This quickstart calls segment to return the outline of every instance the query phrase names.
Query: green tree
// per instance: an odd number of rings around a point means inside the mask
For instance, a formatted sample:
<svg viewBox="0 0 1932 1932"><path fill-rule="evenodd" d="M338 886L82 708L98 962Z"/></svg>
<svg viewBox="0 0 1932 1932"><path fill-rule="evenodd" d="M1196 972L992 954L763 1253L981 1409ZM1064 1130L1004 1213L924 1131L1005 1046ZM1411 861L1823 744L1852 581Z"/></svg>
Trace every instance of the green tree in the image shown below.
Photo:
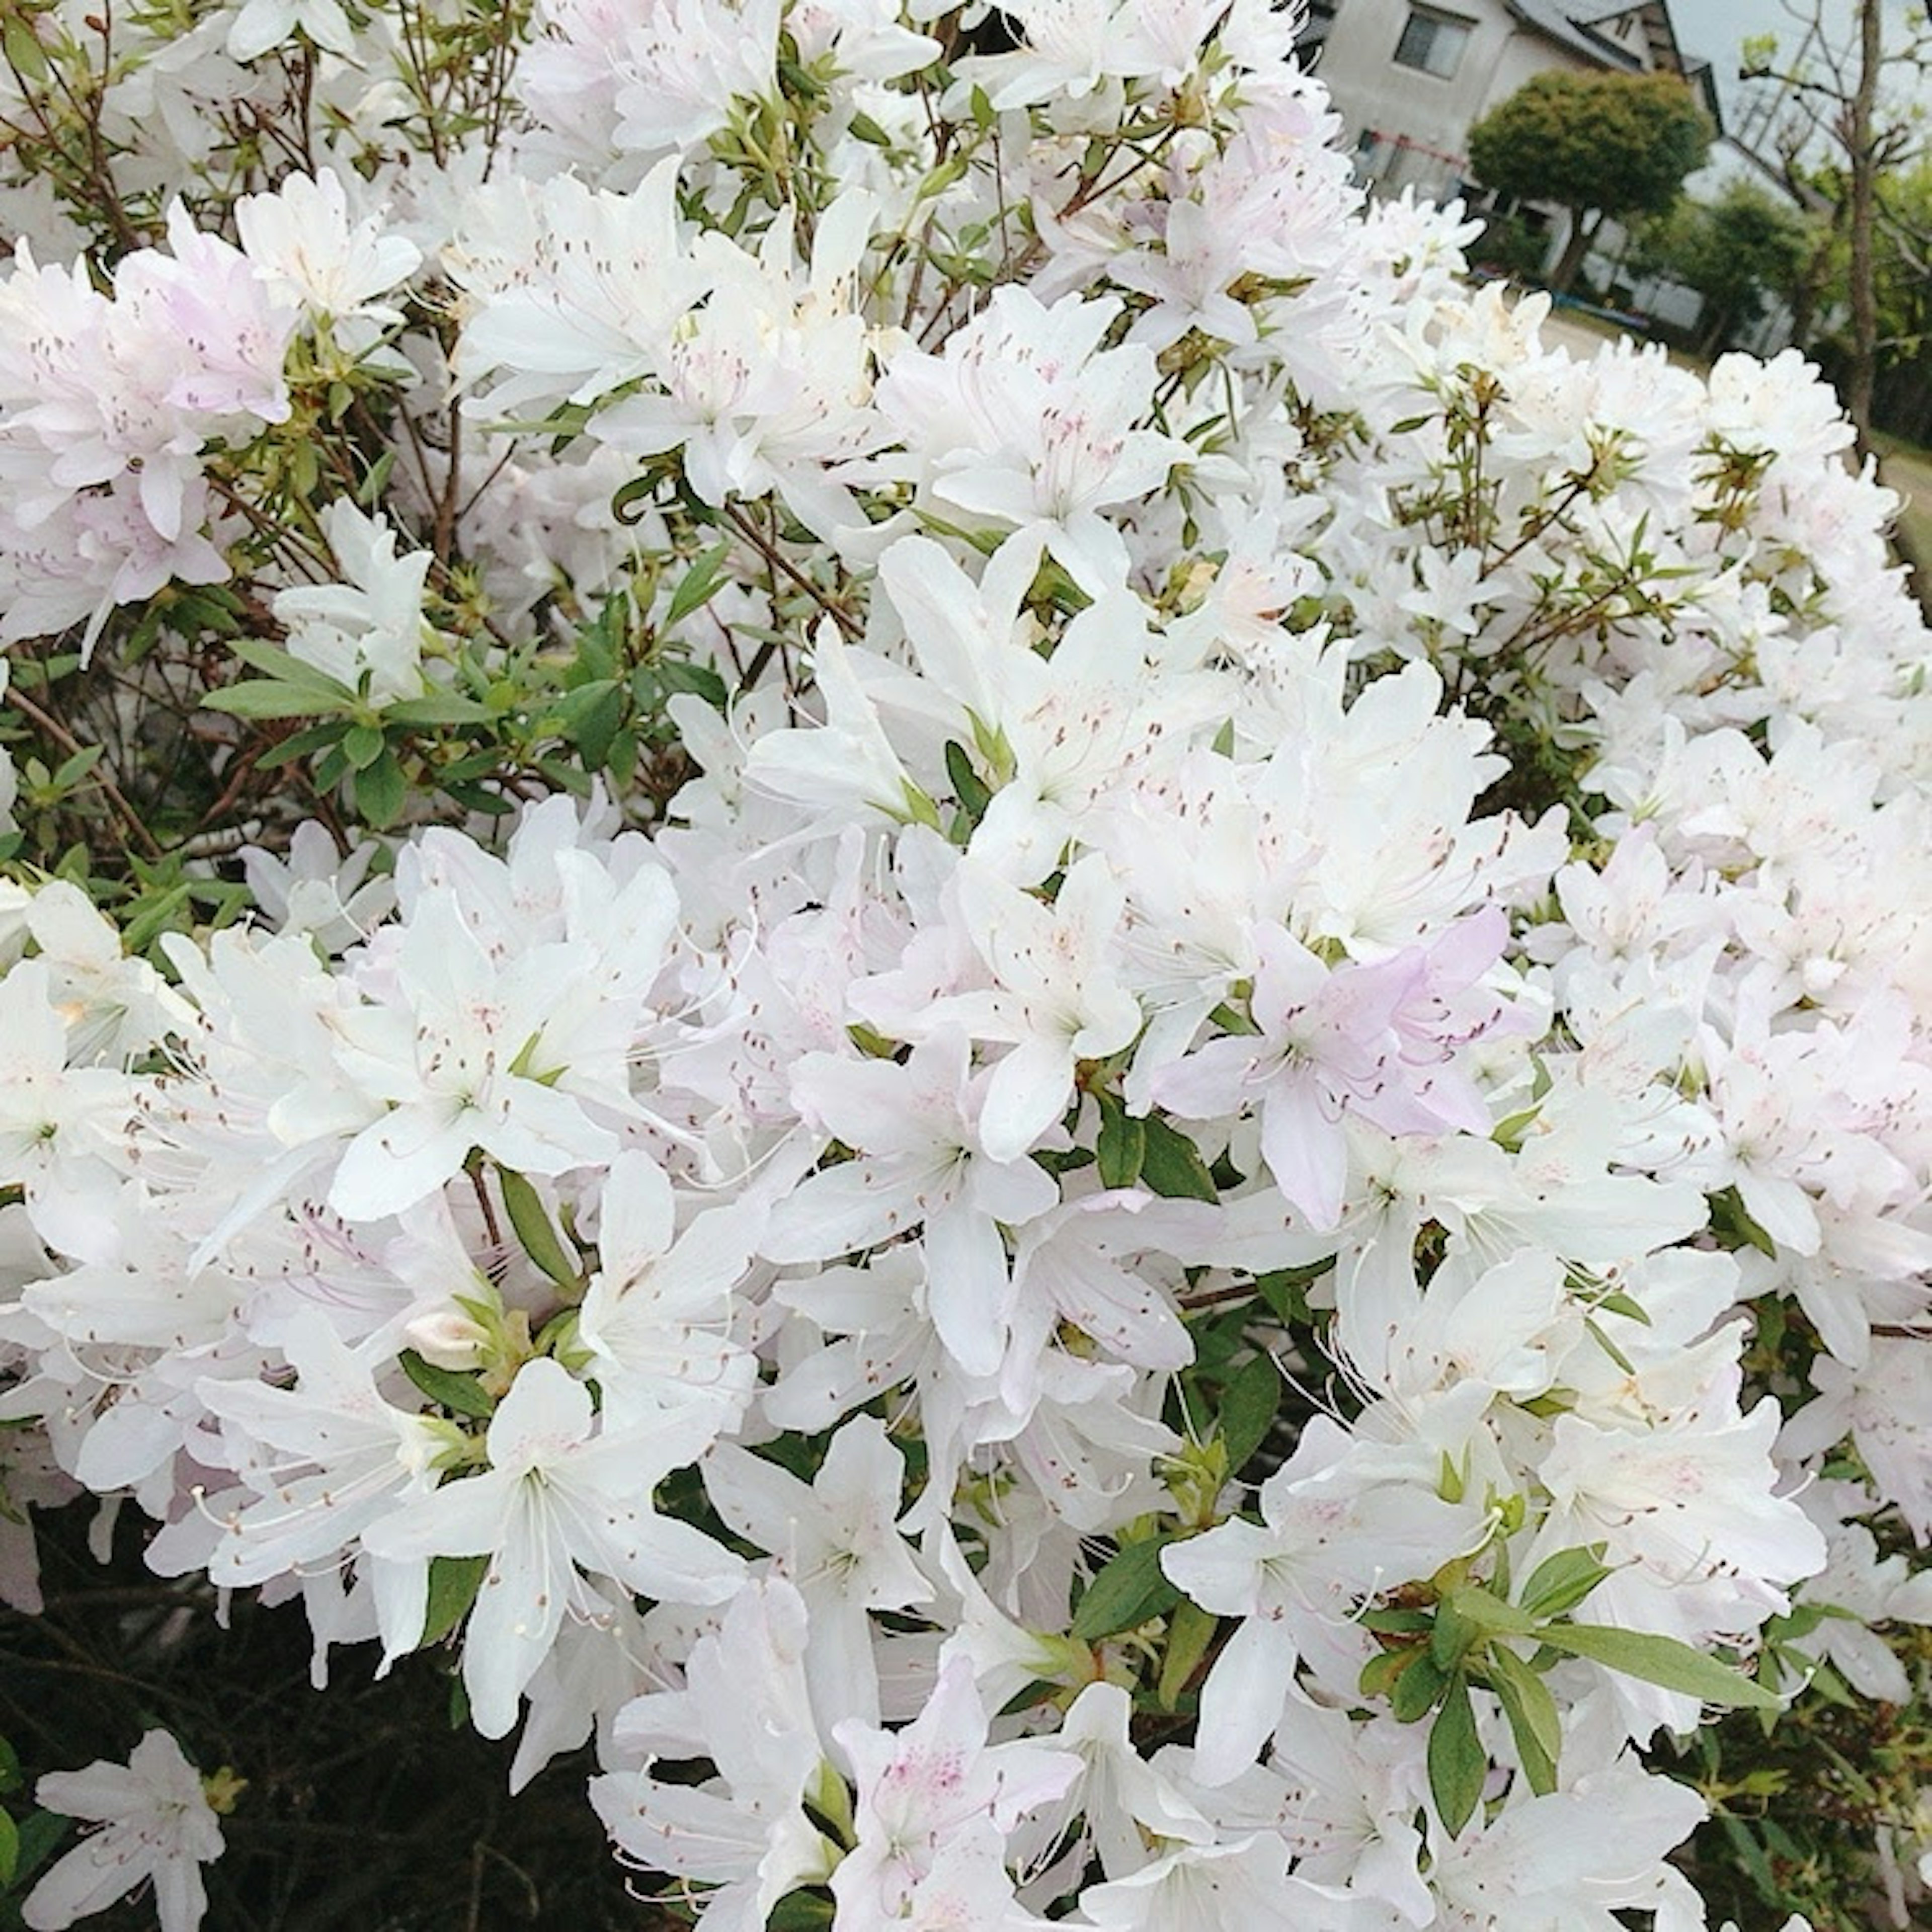
<svg viewBox="0 0 1932 1932"><path fill-rule="evenodd" d="M1748 182L1734 182L1714 203L1680 200L1669 213L1646 224L1631 256L1632 266L1666 273L1700 295L1705 301L1700 352L1708 358L1720 352L1735 332L1762 314L1767 298L1792 292L1808 261L1812 245L1809 223L1798 214Z"/></svg>
<svg viewBox="0 0 1932 1932"><path fill-rule="evenodd" d="M1875 210L1874 263L1876 354L1882 367L1925 361L1932 356L1932 158L1922 158L1912 165L1882 177L1878 184Z"/></svg>
<svg viewBox="0 0 1932 1932"><path fill-rule="evenodd" d="M1819 199L1847 247L1846 280L1850 327L1844 398L1863 450L1869 448L1874 385L1881 358L1880 290L1882 184L1923 153L1924 117L1917 87L1932 62L1932 34L1922 16L1907 14L1899 32L1880 0L1857 0L1855 18L1846 20L1842 0L1786 0L1786 10L1804 33L1797 48L1787 56L1774 35L1760 36L1744 43L1741 77L1774 88L1784 110L1773 139L1788 184ZM1906 83L1888 92L1880 85L1886 77Z"/></svg>
<svg viewBox="0 0 1932 1932"><path fill-rule="evenodd" d="M1472 169L1484 187L1522 200L1557 202L1571 212L1570 234L1552 280L1559 291L1570 286L1604 218L1664 214L1677 199L1683 182L1705 159L1713 130L1690 87L1673 75L1551 72L1536 76L1472 128L1468 140Z"/></svg>

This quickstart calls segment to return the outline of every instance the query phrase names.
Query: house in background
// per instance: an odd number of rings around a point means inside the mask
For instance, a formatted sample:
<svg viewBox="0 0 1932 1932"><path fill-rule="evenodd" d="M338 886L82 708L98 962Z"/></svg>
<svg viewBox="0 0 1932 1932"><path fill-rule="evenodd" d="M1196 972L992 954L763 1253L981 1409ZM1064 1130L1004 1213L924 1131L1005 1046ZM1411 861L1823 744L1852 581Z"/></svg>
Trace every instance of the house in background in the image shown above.
<svg viewBox="0 0 1932 1932"><path fill-rule="evenodd" d="M1682 53L1666 0L1315 0L1301 44L1330 91L1354 152L1357 179L1384 196L1412 188L1422 199L1475 200L1466 154L1468 128L1537 74L1556 70L1677 74L1699 92L1716 126L1723 126L1720 102L1708 63ZM1552 227L1552 249L1558 244L1564 217L1544 211L1523 211Z"/></svg>

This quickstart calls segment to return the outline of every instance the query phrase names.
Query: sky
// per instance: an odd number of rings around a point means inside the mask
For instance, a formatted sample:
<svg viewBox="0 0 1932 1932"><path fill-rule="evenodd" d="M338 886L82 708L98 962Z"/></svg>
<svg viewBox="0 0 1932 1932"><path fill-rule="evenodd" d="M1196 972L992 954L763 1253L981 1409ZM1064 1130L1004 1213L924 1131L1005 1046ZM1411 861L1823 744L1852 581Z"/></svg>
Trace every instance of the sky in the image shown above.
<svg viewBox="0 0 1932 1932"><path fill-rule="evenodd" d="M1780 54L1787 59L1795 56L1803 43L1808 22L1822 10L1823 25L1840 46L1849 51L1855 35L1858 0L1791 0L1798 20L1781 0L1670 0L1671 16L1680 44L1687 52L1710 61L1724 103L1726 127L1735 135L1744 131L1746 100L1762 93L1737 80L1741 44L1752 35L1770 33L1778 36ZM1886 32L1888 46L1902 44L1910 0L1881 0L1891 22ZM1884 70L1888 92L1895 101L1911 70L1895 62ZM1932 110L1932 79L1921 75L1916 90L1927 110Z"/></svg>
<svg viewBox="0 0 1932 1932"><path fill-rule="evenodd" d="M1712 63L1727 103L1735 98L1739 48L1743 40L1754 34L1773 32L1780 37L1780 51L1795 52L1804 31L1781 0L1670 0L1671 17L1680 43L1687 52L1702 56ZM1856 10L1855 0L1822 0L1826 24L1849 40ZM1821 0L1792 0L1798 13L1808 20ZM1906 0L1888 0L1889 10L1897 15L1905 11Z"/></svg>
<svg viewBox="0 0 1932 1932"><path fill-rule="evenodd" d="M1780 0L1672 0L1671 17L1680 43L1686 51L1711 62L1727 109L1736 97L1740 46L1745 38L1767 32L1779 34L1781 49L1795 50L1803 34ZM1831 13L1841 14L1849 25L1854 0L1823 0ZM1812 0L1797 0L1797 4L1808 14Z"/></svg>
<svg viewBox="0 0 1932 1932"><path fill-rule="evenodd" d="M1721 71L1735 68L1738 44L1748 35L1768 32L1790 32L1792 24L1780 0L1672 0L1671 16L1679 39L1686 50L1710 59ZM1849 20L1853 0L1827 0L1834 11L1842 10Z"/></svg>

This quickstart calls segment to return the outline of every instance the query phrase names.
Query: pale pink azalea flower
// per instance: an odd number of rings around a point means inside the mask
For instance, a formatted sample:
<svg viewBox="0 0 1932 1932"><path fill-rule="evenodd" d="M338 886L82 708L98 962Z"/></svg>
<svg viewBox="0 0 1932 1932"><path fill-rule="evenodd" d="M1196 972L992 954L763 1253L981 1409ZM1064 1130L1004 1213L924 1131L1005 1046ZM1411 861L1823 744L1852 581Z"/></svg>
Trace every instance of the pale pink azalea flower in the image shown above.
<svg viewBox="0 0 1932 1932"><path fill-rule="evenodd" d="M1082 1842L1090 1846L1107 1880L1117 1880L1146 1868L1159 1858L1156 1845L1201 1845L1214 1842L1214 1828L1178 1786L1143 1758L1130 1734L1132 1699L1124 1687L1108 1682L1088 1684L1070 1706L1054 1739L1082 1760L1082 1774L1064 1800L1066 1814L1082 1819Z"/></svg>
<svg viewBox="0 0 1932 1932"><path fill-rule="evenodd" d="M1902 1552L1881 1556L1871 1531L1864 1522L1846 1520L1873 1507L1876 1499L1857 1486L1820 1482L1809 1487L1798 1500L1826 1538L1827 1567L1804 1586L1804 1599L1846 1614L1829 1615L1809 1634L1790 1639L1792 1648L1814 1653L1834 1667L1856 1693L1874 1701L1904 1706L1912 1700L1912 1682L1899 1656L1876 1627L1888 1622L1932 1625L1932 1570L1912 1570Z"/></svg>
<svg viewBox="0 0 1932 1932"><path fill-rule="evenodd" d="M451 1444L449 1431L386 1400L377 1388L369 1358L345 1346L320 1310L302 1308L290 1321L281 1347L298 1381L292 1389L254 1381L202 1381L196 1391L208 1410L227 1424L240 1487L218 1494L206 1505L221 1534L205 1566L222 1587L245 1586L338 1558L368 1527L431 1490L430 1468Z"/></svg>
<svg viewBox="0 0 1932 1932"><path fill-rule="evenodd" d="M889 1919L901 1913L938 1867L949 1840L983 1822L1004 1836L1028 1813L1063 1796L1081 1771L1081 1761L1072 1754L1030 1740L989 1744L988 1721L968 1663L961 1658L945 1668L918 1719L901 1730L887 1733L849 1720L838 1726L836 1736L854 1770L856 1844L832 1876L841 1913Z"/></svg>
<svg viewBox="0 0 1932 1932"><path fill-rule="evenodd" d="M1408 1925L1428 1926L1436 1910L1421 1874L1426 1847L1415 1822L1426 1793L1426 1739L1420 1727L1358 1724L1334 1707L1292 1694L1272 1737L1268 1761L1217 1790L1198 1793L1223 1830L1261 1828L1276 1830L1288 1844L1298 1876L1317 1883L1336 1886L1390 1909Z"/></svg>
<svg viewBox="0 0 1932 1932"><path fill-rule="evenodd" d="M355 37L346 15L338 0L245 0L234 16L226 45L230 58L245 63L286 44L299 32L317 47L339 56L350 56L355 51Z"/></svg>
<svg viewBox="0 0 1932 1932"><path fill-rule="evenodd" d="M621 149L649 154L692 149L725 126L735 101L766 100L776 91L781 14L780 0L646 0L633 9L615 60L616 142Z"/></svg>
<svg viewBox="0 0 1932 1932"><path fill-rule="evenodd" d="M1676 1780L1649 1775L1625 1760L1565 1790L1512 1802L1480 1829L1435 1834L1429 1881L1446 1932L1617 1932L1624 1908L1654 1912L1658 1928L1687 1932L1705 1923L1702 1908L1688 1880L1664 1859L1708 1814L1699 1793ZM1602 1821L1612 1816L1617 1820L1615 1831L1604 1830Z"/></svg>
<svg viewBox="0 0 1932 1932"><path fill-rule="evenodd" d="M503 376L485 399L487 407L506 414L567 402L588 403L655 370L681 317L707 292L708 277L694 265L676 202L679 168L674 158L660 163L632 194L598 191L566 175L536 186L520 179L479 196L466 211L466 229L448 253L451 272L470 297L453 366L466 384L494 370Z"/></svg>
<svg viewBox="0 0 1932 1932"><path fill-rule="evenodd" d="M1150 1086L1155 1102L1186 1118L1206 1120L1253 1104L1262 1112L1262 1150L1278 1187L1317 1227L1334 1228L1340 1220L1349 1158L1342 1116L1350 1111L1394 1134L1487 1130L1489 1116L1476 1089L1454 1062L1457 1040L1448 1002L1472 986L1499 954L1508 934L1503 916L1492 910L1473 916L1431 944L1370 964L1346 961L1333 968L1282 928L1262 928L1256 937L1261 960L1251 1006L1258 1038L1238 1034L1216 1039L1156 1072Z"/></svg>
<svg viewBox="0 0 1932 1932"><path fill-rule="evenodd" d="M1924 1340L1914 1336L1874 1336L1864 1360L1855 1369L1823 1355L1815 1361L1810 1372L1818 1395L1792 1418L1778 1439L1780 1456L1793 1459L1815 1457L1832 1448L1849 1433L1880 1494L1897 1508L1922 1547L1932 1538L1932 1377L1928 1377Z"/></svg>
<svg viewBox="0 0 1932 1932"><path fill-rule="evenodd" d="M676 1203L670 1182L650 1156L633 1148L612 1162L604 1184L598 1232L599 1262L579 1311L578 1338L591 1354L607 1417L620 1426L675 1409L703 1406L716 1413L721 1430L736 1421L752 1397L757 1364L735 1329L732 1292L748 1270L764 1222L757 1204L743 1202L700 1213L681 1233L675 1233Z"/></svg>

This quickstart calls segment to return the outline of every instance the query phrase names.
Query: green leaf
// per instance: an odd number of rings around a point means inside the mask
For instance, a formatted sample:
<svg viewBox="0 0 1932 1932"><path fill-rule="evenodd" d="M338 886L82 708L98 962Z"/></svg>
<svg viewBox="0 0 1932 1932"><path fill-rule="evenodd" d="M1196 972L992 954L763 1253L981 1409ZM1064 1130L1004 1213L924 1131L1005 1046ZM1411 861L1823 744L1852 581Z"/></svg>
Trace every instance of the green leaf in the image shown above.
<svg viewBox="0 0 1932 1932"><path fill-rule="evenodd" d="M966 748L956 740L948 740L944 747L944 756L949 778L953 785L955 796L976 825L991 802L992 794L974 768Z"/></svg>
<svg viewBox="0 0 1932 1932"><path fill-rule="evenodd" d="M1720 1809L1716 1820L1729 1842L1734 1857L1749 1876L1763 1901L1776 1908L1786 1902L1786 1894L1765 1850L1746 1825L1732 1812Z"/></svg>
<svg viewBox="0 0 1932 1932"><path fill-rule="evenodd" d="M1181 1593L1160 1568L1161 1552L1170 1539L1160 1538L1126 1544L1096 1573L1082 1598L1070 1624L1070 1635L1082 1642L1093 1642L1136 1627L1172 1609L1181 1599Z"/></svg>
<svg viewBox="0 0 1932 1932"><path fill-rule="evenodd" d="M1652 1326L1651 1318L1643 1307L1627 1293L1617 1290L1598 1298L1595 1306L1600 1310L1618 1315L1646 1326Z"/></svg>
<svg viewBox="0 0 1932 1932"><path fill-rule="evenodd" d="M574 722L573 739L581 758L592 769L602 766L624 718L624 698L622 688L614 684L607 688L594 704L584 709Z"/></svg>
<svg viewBox="0 0 1932 1932"><path fill-rule="evenodd" d="M652 471L627 482L614 493L611 503L612 515L619 524L628 528L640 522L650 510L662 479Z"/></svg>
<svg viewBox="0 0 1932 1932"><path fill-rule="evenodd" d="M1431 1630L1429 1652L1435 1664L1446 1673L1458 1670L1470 1649L1482 1636L1479 1624L1459 1612L1455 1592L1438 1602Z"/></svg>
<svg viewBox="0 0 1932 1932"><path fill-rule="evenodd" d="M14 1876L15 1883L22 1884L52 1856L70 1829L70 1821L58 1814L43 1810L35 1811L18 1825L17 1854Z"/></svg>
<svg viewBox="0 0 1932 1932"><path fill-rule="evenodd" d="M140 955L160 933L175 926L178 916L188 908L191 892L190 884L184 882L144 900L123 928L122 942L129 955Z"/></svg>
<svg viewBox="0 0 1932 1932"><path fill-rule="evenodd" d="M1192 1142L1160 1116L1150 1114L1143 1121L1144 1151L1140 1177L1154 1192L1166 1198L1192 1198L1211 1202L1218 1200L1218 1192L1206 1165Z"/></svg>
<svg viewBox="0 0 1932 1932"><path fill-rule="evenodd" d="M1174 1709L1211 1644L1218 1628L1218 1618L1184 1597L1175 1606L1169 1618L1166 1646L1158 1686L1159 1702L1168 1710Z"/></svg>
<svg viewBox="0 0 1932 1932"><path fill-rule="evenodd" d="M355 775L353 790L358 812L368 825L379 830L392 824L400 813L406 797L407 785L401 766L386 745L381 756Z"/></svg>
<svg viewBox="0 0 1932 1932"><path fill-rule="evenodd" d="M1334 1268L1332 1256L1315 1264L1256 1274L1255 1285L1263 1301L1279 1320L1291 1325L1309 1323L1313 1318L1306 1299L1306 1288Z"/></svg>
<svg viewBox="0 0 1932 1932"><path fill-rule="evenodd" d="M658 678L666 694L688 693L698 696L716 709L723 712L729 705L729 692L722 676L712 666L668 657L657 665Z"/></svg>
<svg viewBox="0 0 1932 1932"><path fill-rule="evenodd" d="M397 1359L407 1376L423 1394L452 1412L476 1418L487 1418L494 1412L496 1401L472 1376L444 1369L431 1364L412 1349L404 1349Z"/></svg>
<svg viewBox="0 0 1932 1932"><path fill-rule="evenodd" d="M1490 1590L1466 1586L1450 1592L1446 1600L1463 1620L1484 1631L1528 1635L1535 1629L1535 1619L1523 1610L1504 1602Z"/></svg>
<svg viewBox="0 0 1932 1932"><path fill-rule="evenodd" d="M1586 1316L1583 1322L1586 1330L1625 1376L1635 1376L1637 1372L1635 1366L1624 1352L1616 1344L1592 1316Z"/></svg>
<svg viewBox="0 0 1932 1932"><path fill-rule="evenodd" d="M1229 1380L1222 1394L1219 1425L1226 1447L1227 1466L1231 1474L1239 1474L1265 1438L1278 1408L1282 1390L1282 1374L1271 1357L1262 1354L1251 1359Z"/></svg>
<svg viewBox="0 0 1932 1932"><path fill-rule="evenodd" d="M1141 1178L1146 1145L1144 1120L1128 1114L1121 1102L1112 1094L1102 1093L1096 1095L1101 1118L1095 1149L1099 1175L1104 1187L1123 1188L1133 1186Z"/></svg>
<svg viewBox="0 0 1932 1932"><path fill-rule="evenodd" d="M775 1903L768 1923L768 1932L823 1932L833 1923L836 1908L833 1900L807 1889L790 1893Z"/></svg>
<svg viewBox="0 0 1932 1932"><path fill-rule="evenodd" d="M298 685L272 680L252 680L208 694L201 700L202 706L244 718L268 720L324 714L343 710L356 702L351 695L344 692L339 698L329 696L308 685Z"/></svg>
<svg viewBox="0 0 1932 1932"><path fill-rule="evenodd" d="M1430 1734L1426 1756L1430 1787L1438 1816L1452 1838L1459 1834L1480 1804L1490 1766L1478 1735L1472 1705L1466 1681L1459 1675L1451 1683Z"/></svg>
<svg viewBox="0 0 1932 1932"><path fill-rule="evenodd" d="M490 1559L487 1554L460 1557L437 1556L430 1559L428 1574L427 1616L419 1648L427 1647L447 1636L469 1612L480 1589Z"/></svg>
<svg viewBox="0 0 1932 1932"><path fill-rule="evenodd" d="M1426 1651L1418 1649L1412 1654L1412 1660L1396 1681L1390 1694L1391 1712L1400 1722L1414 1723L1436 1706L1448 1685L1449 1678Z"/></svg>
<svg viewBox="0 0 1932 1932"><path fill-rule="evenodd" d="M21 1789L24 1780L16 1751L6 1736L0 1736L0 1793L9 1793Z"/></svg>
<svg viewBox="0 0 1932 1932"><path fill-rule="evenodd" d="M346 728L340 721L332 719L297 732L266 749L256 760L257 769L267 770L306 759L338 743Z"/></svg>
<svg viewBox="0 0 1932 1932"><path fill-rule="evenodd" d="M1582 1602L1613 1570L1601 1562L1607 1546L1600 1543L1586 1547L1574 1548L1558 1552L1539 1564L1526 1581L1520 1600L1521 1608L1529 1617L1540 1618L1560 1616Z"/></svg>
<svg viewBox="0 0 1932 1932"><path fill-rule="evenodd" d="M466 783L453 783L445 781L441 787L447 796L469 811L491 817L506 815L517 809L514 802L500 794L486 790L479 785Z"/></svg>
<svg viewBox="0 0 1932 1932"><path fill-rule="evenodd" d="M1556 1789L1556 1770L1562 1742L1561 1721L1555 1702L1541 1676L1504 1645L1493 1646L1484 1659L1487 1676L1508 1720L1524 1773L1534 1794L1546 1795Z"/></svg>
<svg viewBox="0 0 1932 1932"><path fill-rule="evenodd" d="M382 730L372 725L360 724L351 727L341 740L344 754L352 766L358 772L367 769L381 757L386 746Z"/></svg>
<svg viewBox="0 0 1932 1932"><path fill-rule="evenodd" d="M555 703L554 713L562 734L574 742L584 721L598 705L622 691L618 681L612 678L587 679L562 693Z"/></svg>
<svg viewBox="0 0 1932 1932"><path fill-rule="evenodd" d="M3 36L5 60L22 80L33 82L45 80L50 69L45 51L22 13L10 10L0 31Z"/></svg>
<svg viewBox="0 0 1932 1932"><path fill-rule="evenodd" d="M239 634L231 640L228 648L238 659L272 680L310 687L325 697L339 701L352 701L355 694L350 687L316 666L262 640Z"/></svg>
<svg viewBox="0 0 1932 1932"><path fill-rule="evenodd" d="M728 539L712 546L700 555L675 588L663 621L663 628L670 629L706 604L724 581L730 546Z"/></svg>
<svg viewBox="0 0 1932 1932"><path fill-rule="evenodd" d="M10 1885L17 1865L19 1850L19 1831L14 1820L4 1810L0 1810L0 1887Z"/></svg>
<svg viewBox="0 0 1932 1932"><path fill-rule="evenodd" d="M570 1261L538 1195L532 1184L520 1173L500 1166L498 1172L504 1204L514 1230L532 1262L556 1286L574 1291L581 1288L580 1270Z"/></svg>
<svg viewBox="0 0 1932 1932"><path fill-rule="evenodd" d="M51 782L55 789L64 792L77 784L101 758L105 748L100 744L84 746L63 760L53 772Z"/></svg>
<svg viewBox="0 0 1932 1932"><path fill-rule="evenodd" d="M1361 1627L1373 1633L1384 1634L1426 1634L1432 1628L1433 1618L1429 1612L1418 1608L1383 1607L1364 1611L1357 1619Z"/></svg>
<svg viewBox="0 0 1932 1932"><path fill-rule="evenodd" d="M1413 1662L1418 1653L1411 1650L1380 1650L1371 1655L1358 1674L1358 1692L1364 1698L1372 1699L1389 1696L1401 1673Z"/></svg>
<svg viewBox="0 0 1932 1932"><path fill-rule="evenodd" d="M1666 1635L1600 1626L1568 1624L1544 1628L1537 1634L1548 1646L1714 1706L1765 1709L1780 1708L1782 1700L1718 1660Z"/></svg>
<svg viewBox="0 0 1932 1932"><path fill-rule="evenodd" d="M1708 1196L1712 1228L1730 1249L1752 1246L1772 1259L1777 1258L1777 1248L1772 1238L1750 1214L1736 1188L1728 1187Z"/></svg>
<svg viewBox="0 0 1932 1932"><path fill-rule="evenodd" d="M430 726L488 722L494 715L488 706L454 692L435 692L418 698L398 700L382 707L382 714L386 722L412 726Z"/></svg>
<svg viewBox="0 0 1932 1932"><path fill-rule="evenodd" d="M396 460L397 451L392 448L386 449L370 468L356 490L356 501L365 510L373 509L386 490Z"/></svg>

